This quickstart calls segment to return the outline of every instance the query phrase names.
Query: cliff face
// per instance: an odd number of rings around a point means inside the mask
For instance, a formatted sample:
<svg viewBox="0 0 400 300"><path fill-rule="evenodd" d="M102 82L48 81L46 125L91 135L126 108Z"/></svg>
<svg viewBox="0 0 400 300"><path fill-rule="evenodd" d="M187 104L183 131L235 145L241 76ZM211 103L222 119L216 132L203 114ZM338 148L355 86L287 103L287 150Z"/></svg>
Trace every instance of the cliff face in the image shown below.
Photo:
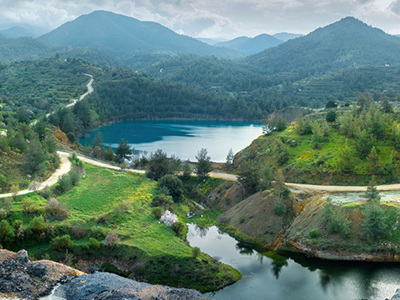
<svg viewBox="0 0 400 300"><path fill-rule="evenodd" d="M0 250L0 298L39 299L50 294L59 297L54 299L110 299L168 299L172 300L177 299L205 299L200 293L194 290L174 288L137 282L114 274L97 272L93 274L86 274L80 271L61 264L45 260L31 262L26 251L22 250L17 253L6 250Z"/></svg>

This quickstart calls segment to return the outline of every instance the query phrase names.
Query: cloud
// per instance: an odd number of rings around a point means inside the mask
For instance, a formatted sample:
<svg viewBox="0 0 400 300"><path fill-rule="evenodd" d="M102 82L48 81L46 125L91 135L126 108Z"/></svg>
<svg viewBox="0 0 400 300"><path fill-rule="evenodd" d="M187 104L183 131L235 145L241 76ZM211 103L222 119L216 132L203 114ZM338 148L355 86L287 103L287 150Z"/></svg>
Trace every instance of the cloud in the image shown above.
<svg viewBox="0 0 400 300"><path fill-rule="evenodd" d="M396 0L391 3L389 7L391 11L398 15L400 15L400 0Z"/></svg>
<svg viewBox="0 0 400 300"><path fill-rule="evenodd" d="M0 0L0 19L3 23L12 24L33 24L41 27L54 28L83 14L89 13L95 10L107 10L126 15L142 20L157 22L178 32L193 36L216 37L226 37L231 38L242 35L252 36L262 33L273 33L285 31L300 33L307 33L315 29L329 24L347 16L354 16L372 25L390 32L400 32L400 0L256 0L110 0L39 0Z"/></svg>

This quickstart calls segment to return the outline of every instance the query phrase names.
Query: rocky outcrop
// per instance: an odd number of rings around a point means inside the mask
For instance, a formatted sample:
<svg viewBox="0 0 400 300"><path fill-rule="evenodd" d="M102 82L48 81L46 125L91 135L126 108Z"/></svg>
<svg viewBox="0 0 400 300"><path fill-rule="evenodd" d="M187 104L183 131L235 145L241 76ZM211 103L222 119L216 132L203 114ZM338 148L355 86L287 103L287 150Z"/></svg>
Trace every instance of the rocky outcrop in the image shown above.
<svg viewBox="0 0 400 300"><path fill-rule="evenodd" d="M153 285L139 282L118 276L114 274L101 272L97 272L92 274L81 276L73 279L57 288L53 294L54 296L69 300L82 299L97 299L101 300L138 299L166 299L170 300L187 299L196 300L205 299L200 293L194 290L166 287L168 286Z"/></svg>
<svg viewBox="0 0 400 300"><path fill-rule="evenodd" d="M48 294L57 283L64 282L73 277L86 274L77 270L61 264L45 260L33 262L29 261L27 252L24 249L16 253L5 250L0 250L0 297L16 297L26 299L35 299L41 296Z"/></svg>
<svg viewBox="0 0 400 300"><path fill-rule="evenodd" d="M114 274L97 272L93 274L87 274L62 264L46 260L36 261L29 261L27 251L22 250L17 253L6 250L0 250L0 299L39 299L52 293L51 299L65 299L69 300L84 299L116 300L121 299L167 299L171 300L180 299L195 299L193 300L205 299L202 294L194 290L174 288L137 282Z"/></svg>

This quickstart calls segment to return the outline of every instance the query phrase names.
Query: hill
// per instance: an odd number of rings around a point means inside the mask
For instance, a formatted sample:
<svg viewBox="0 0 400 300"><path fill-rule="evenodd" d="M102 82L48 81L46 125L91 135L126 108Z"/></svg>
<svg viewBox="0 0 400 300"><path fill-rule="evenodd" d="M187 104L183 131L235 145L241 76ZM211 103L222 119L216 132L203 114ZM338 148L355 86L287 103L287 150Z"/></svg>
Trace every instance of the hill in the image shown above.
<svg viewBox="0 0 400 300"><path fill-rule="evenodd" d="M284 32L278 33L277 33L272 36L274 37L285 42L291 39L293 39L304 36L303 34L298 34Z"/></svg>
<svg viewBox="0 0 400 300"><path fill-rule="evenodd" d="M171 53L184 53L182 52L195 53L201 55L214 55L220 57L238 57L241 55L233 50L213 47L188 36L180 35L169 29L155 22L145 22L129 17L105 11L96 11L87 15L83 15L72 21L64 24L51 32L40 37L40 40L53 45L69 45L77 47L92 47L110 54L125 57L145 52L160 53L164 52Z"/></svg>
<svg viewBox="0 0 400 300"><path fill-rule="evenodd" d="M278 39L273 36L266 34L262 34L253 38L245 37L239 37L232 40L215 44L215 46L225 47L236 50L243 53L247 55L251 55L262 51L280 44L284 42Z"/></svg>
<svg viewBox="0 0 400 300"><path fill-rule="evenodd" d="M277 47L269 49L245 59L247 63L256 68L262 73L271 74L285 73L290 79L297 79L325 73L329 71L353 67L370 66L400 65L400 39L387 34L381 30L370 26L352 17L347 17L337 22L322 28L316 30L306 36L289 41Z"/></svg>
<svg viewBox="0 0 400 300"><path fill-rule="evenodd" d="M17 26L15 26L8 29L2 30L1 29L0 34L4 35L8 37L16 38L21 37L35 37L35 33L32 32L25 28Z"/></svg>

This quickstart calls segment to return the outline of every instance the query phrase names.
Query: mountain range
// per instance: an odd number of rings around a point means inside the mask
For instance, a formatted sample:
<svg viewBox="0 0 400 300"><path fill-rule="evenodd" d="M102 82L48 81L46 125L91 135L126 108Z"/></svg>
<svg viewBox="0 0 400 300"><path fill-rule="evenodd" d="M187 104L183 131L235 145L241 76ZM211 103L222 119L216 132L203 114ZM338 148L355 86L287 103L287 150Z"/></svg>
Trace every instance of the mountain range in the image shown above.
<svg viewBox="0 0 400 300"><path fill-rule="evenodd" d="M236 50L243 53L247 55L251 55L262 51L280 44L284 42L278 39L273 36L266 34L262 34L253 38L245 37L239 37L229 41L216 43L215 46L224 47Z"/></svg>
<svg viewBox="0 0 400 300"><path fill-rule="evenodd" d="M200 55L214 55L218 57L233 58L237 58L243 56L238 52L230 49L219 47L214 47L190 37L178 34L160 24L153 22L145 22L129 17L105 11L96 11L87 15L83 15L72 21L64 24L39 38L43 42L53 45L68 45L78 47L89 47L98 49L110 55L126 57L134 55L137 53L192 53Z"/></svg>

